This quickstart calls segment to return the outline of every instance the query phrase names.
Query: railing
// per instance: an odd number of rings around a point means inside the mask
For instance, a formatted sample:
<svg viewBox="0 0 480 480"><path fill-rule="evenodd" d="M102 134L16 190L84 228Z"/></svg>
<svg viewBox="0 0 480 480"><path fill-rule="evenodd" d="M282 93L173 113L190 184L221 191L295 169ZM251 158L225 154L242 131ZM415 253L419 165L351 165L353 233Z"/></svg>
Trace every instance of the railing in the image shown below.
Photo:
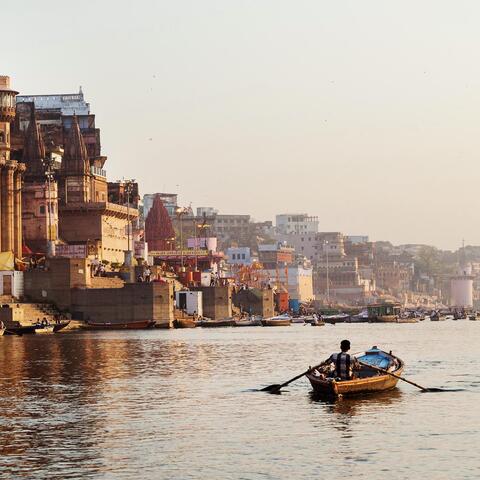
<svg viewBox="0 0 480 480"><path fill-rule="evenodd" d="M103 169L98 167L92 166L90 168L90 172L95 175L103 177L107 178L106 177L106 170Z"/></svg>

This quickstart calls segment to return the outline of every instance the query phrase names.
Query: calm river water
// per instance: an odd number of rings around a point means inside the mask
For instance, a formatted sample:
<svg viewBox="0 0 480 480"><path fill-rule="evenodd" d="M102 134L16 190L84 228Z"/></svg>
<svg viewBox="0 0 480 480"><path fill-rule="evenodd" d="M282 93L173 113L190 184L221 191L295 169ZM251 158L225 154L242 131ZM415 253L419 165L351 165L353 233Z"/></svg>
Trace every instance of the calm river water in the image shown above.
<svg viewBox="0 0 480 480"><path fill-rule="evenodd" d="M299 326L120 332L84 332L46 336L0 337L0 478L57 479L286 479L293 480L318 478L467 479L480 478L479 433L480 401L480 322L450 321L395 325L349 324L321 327ZM405 376L420 384L463 390L443 393L424 393L401 381L396 390L381 395L331 403L314 400L304 378L291 386L280 396L250 390L286 380L327 357L344 337L351 339L353 353L375 345L392 351L406 361Z"/></svg>

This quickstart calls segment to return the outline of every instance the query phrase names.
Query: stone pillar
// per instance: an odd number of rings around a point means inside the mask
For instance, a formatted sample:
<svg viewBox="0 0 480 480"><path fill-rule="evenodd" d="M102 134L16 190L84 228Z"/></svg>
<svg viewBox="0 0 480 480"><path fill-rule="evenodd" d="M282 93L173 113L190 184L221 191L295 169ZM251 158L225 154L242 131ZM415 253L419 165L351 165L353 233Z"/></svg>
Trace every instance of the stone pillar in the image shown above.
<svg viewBox="0 0 480 480"><path fill-rule="evenodd" d="M2 208L2 198L3 194L2 181L3 173L4 161L1 157L0 160L0 252L2 252L3 251L2 244L3 221Z"/></svg>
<svg viewBox="0 0 480 480"><path fill-rule="evenodd" d="M16 165L16 161L8 161L3 171L1 184L2 192L2 230L1 234L2 240L2 251L13 251L14 247L14 199L14 182L13 178Z"/></svg>
<svg viewBox="0 0 480 480"><path fill-rule="evenodd" d="M14 243L13 248L15 257L21 259L22 257L22 185L22 177L23 173L26 169L24 164L20 163L14 173L14 217L13 221L14 239Z"/></svg>

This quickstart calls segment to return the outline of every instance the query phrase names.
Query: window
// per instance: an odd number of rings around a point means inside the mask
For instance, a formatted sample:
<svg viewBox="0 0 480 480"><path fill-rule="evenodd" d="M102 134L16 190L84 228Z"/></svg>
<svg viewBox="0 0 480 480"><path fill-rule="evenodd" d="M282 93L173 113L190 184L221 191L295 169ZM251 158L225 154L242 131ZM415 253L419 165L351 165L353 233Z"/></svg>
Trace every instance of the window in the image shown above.
<svg viewBox="0 0 480 480"><path fill-rule="evenodd" d="M245 254L242 254L242 259L245 260Z"/></svg>
<svg viewBox="0 0 480 480"><path fill-rule="evenodd" d="M232 254L232 259L235 260L236 258L236 254L234 254L236 253Z"/></svg>
<svg viewBox="0 0 480 480"><path fill-rule="evenodd" d="M45 215L46 211L45 205L40 205L39 210L40 215Z"/></svg>

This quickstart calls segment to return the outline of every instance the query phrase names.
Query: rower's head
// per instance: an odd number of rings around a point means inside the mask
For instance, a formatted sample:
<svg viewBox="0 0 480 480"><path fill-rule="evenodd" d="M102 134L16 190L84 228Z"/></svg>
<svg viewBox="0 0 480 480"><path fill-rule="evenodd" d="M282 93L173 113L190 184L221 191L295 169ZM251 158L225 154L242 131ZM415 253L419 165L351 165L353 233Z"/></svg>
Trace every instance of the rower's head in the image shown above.
<svg viewBox="0 0 480 480"><path fill-rule="evenodd" d="M346 352L351 349L349 348L351 347L350 342L349 340L342 340L340 346L342 352Z"/></svg>

